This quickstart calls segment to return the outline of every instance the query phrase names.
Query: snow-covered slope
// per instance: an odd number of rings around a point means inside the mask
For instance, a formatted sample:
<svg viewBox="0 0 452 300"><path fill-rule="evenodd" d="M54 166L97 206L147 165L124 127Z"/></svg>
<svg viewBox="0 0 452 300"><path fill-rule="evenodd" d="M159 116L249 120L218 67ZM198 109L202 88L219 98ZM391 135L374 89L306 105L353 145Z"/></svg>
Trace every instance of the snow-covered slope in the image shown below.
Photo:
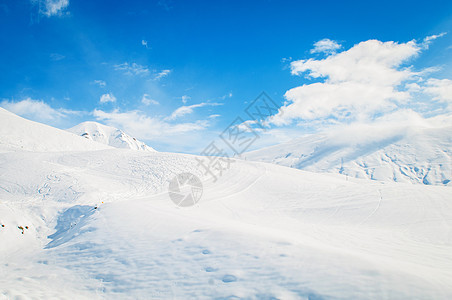
<svg viewBox="0 0 452 300"><path fill-rule="evenodd" d="M95 122L88 121L77 125L69 129L67 129L68 131L94 141L117 148L123 148L135 150L150 151L155 151L154 149L148 146L144 143L132 137L120 130L116 128L108 126Z"/></svg>
<svg viewBox="0 0 452 300"><path fill-rule="evenodd" d="M99 151L87 151L88 147L79 151L61 152L38 152L10 150L0 153L0 299L319 299L452 299L452 188L443 186L431 186L361 180L334 174L318 174L271 164L237 160L214 183L199 166L195 156L110 148ZM192 207L176 207L167 194L168 180L180 172L190 172L201 178L204 188L202 200ZM26 145L57 135L61 132L46 126L46 131L23 131L21 137ZM0 117L0 127L25 127L28 121L19 118L12 126ZM15 141L10 133L17 133L18 129L0 131L0 141ZM66 143L79 147L79 136L69 135L75 141ZM87 146L93 141L85 140Z"/></svg>
<svg viewBox="0 0 452 300"><path fill-rule="evenodd" d="M450 185L452 178L452 127L434 128L410 127L397 130L388 129L383 132L370 127L352 130L311 135L304 136L286 143L246 153L244 157L250 160L269 162L300 169L318 172L338 173L354 177L384 181L407 182L431 185Z"/></svg>
<svg viewBox="0 0 452 300"><path fill-rule="evenodd" d="M76 136L66 131L57 129L52 127L25 119L14 114L0 107L0 151L22 150L33 151L74 151L97 150L108 149L110 147Z"/></svg>

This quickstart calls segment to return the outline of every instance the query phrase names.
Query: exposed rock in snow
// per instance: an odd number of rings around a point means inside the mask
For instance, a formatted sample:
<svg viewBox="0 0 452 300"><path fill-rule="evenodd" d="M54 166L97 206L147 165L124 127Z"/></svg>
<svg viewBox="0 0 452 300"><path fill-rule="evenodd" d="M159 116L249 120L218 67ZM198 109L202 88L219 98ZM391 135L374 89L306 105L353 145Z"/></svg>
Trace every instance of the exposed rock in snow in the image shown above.
<svg viewBox="0 0 452 300"><path fill-rule="evenodd" d="M123 148L135 150L148 151L156 151L144 143L116 128L104 125L96 122L92 122L88 121L77 125L67 130L73 133L94 141L117 148Z"/></svg>

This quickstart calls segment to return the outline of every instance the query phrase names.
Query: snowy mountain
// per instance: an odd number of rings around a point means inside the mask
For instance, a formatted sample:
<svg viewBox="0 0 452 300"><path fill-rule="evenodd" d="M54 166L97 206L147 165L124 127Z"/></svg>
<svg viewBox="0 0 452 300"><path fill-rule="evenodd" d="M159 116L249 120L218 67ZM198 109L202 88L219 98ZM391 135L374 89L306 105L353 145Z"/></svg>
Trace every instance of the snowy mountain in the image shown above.
<svg viewBox="0 0 452 300"><path fill-rule="evenodd" d="M370 127L366 128L352 129L319 134L307 135L283 144L261 149L243 154L246 159L273 163L294 168L317 172L337 173L353 177L384 181L407 182L430 185L451 185L452 175L452 127L435 128L415 127L407 127L396 130L392 129L383 130Z"/></svg>
<svg viewBox="0 0 452 300"><path fill-rule="evenodd" d="M108 126L95 122L88 121L79 124L69 129L67 129L68 131L88 139L107 145L117 148L123 148L135 150L148 151L155 151L154 149L148 146L144 143L132 137L120 130L116 128Z"/></svg>
<svg viewBox="0 0 452 300"><path fill-rule="evenodd" d="M110 147L76 136L66 131L57 129L50 126L24 119L0 107L0 151L22 150L47 152L56 151L77 151L98 150L109 149Z"/></svg>
<svg viewBox="0 0 452 300"><path fill-rule="evenodd" d="M452 188L444 186L431 186L355 179L336 174L321 174L259 162L236 160L215 181L200 167L197 156L113 148L54 128L26 120L0 110L0 299L317 299L452 299ZM192 207L178 207L170 199L167 186L175 175L187 172L199 177L203 186L202 199Z"/></svg>

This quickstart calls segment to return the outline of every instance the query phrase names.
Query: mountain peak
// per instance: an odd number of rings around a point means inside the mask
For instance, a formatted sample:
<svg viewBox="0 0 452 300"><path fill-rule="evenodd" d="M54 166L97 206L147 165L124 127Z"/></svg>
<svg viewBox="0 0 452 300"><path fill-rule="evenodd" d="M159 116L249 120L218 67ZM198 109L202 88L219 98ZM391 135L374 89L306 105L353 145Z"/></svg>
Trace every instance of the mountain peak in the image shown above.
<svg viewBox="0 0 452 300"><path fill-rule="evenodd" d="M156 151L144 143L129 135L117 128L91 121L86 121L66 130L68 131L85 138L91 140L107 145L117 148L129 149L143 151Z"/></svg>

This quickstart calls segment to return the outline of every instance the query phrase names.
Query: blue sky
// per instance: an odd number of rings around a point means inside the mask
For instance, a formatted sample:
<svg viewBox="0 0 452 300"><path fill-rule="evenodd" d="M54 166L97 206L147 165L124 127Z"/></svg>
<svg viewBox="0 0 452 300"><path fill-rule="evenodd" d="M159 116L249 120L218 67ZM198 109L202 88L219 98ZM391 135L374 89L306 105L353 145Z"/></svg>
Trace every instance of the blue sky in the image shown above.
<svg viewBox="0 0 452 300"><path fill-rule="evenodd" d="M245 107L264 90L277 105L288 110L285 114L277 114L255 147L277 143L333 124L370 121L379 117L409 110L426 118L450 111L452 72L452 1L380 1L376 2L348 1L101 1L59 0L0 0L0 101L2 106L25 117L62 128L72 127L82 121L91 120L121 128L159 150L198 153L239 115L246 121ZM382 96L370 93L359 99L345 90L349 87L388 92ZM344 69L348 76L335 71L349 61L356 61L356 68ZM363 69L366 61L374 61ZM389 83L382 78L394 78ZM381 76L368 75L378 72Z"/></svg>

